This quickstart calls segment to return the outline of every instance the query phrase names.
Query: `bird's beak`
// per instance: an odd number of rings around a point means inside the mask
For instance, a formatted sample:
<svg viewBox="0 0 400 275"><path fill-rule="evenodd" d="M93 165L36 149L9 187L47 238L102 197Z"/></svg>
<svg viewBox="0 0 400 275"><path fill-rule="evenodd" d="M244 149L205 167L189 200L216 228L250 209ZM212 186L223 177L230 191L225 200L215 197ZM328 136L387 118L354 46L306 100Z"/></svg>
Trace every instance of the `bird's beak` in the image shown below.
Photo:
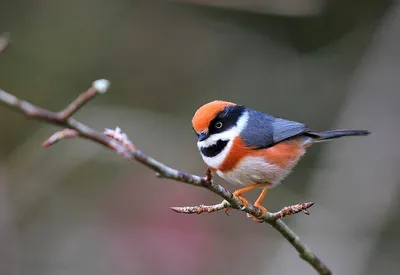
<svg viewBox="0 0 400 275"><path fill-rule="evenodd" d="M198 136L198 142L199 142L203 141L209 137L209 133L207 132L205 133L200 133Z"/></svg>

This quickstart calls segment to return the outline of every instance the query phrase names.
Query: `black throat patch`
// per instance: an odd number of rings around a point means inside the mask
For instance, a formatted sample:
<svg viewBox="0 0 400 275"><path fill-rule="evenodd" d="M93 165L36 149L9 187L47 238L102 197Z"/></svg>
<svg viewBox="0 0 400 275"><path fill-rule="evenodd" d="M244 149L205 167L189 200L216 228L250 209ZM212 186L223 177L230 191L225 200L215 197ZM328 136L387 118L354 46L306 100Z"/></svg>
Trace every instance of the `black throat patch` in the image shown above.
<svg viewBox="0 0 400 275"><path fill-rule="evenodd" d="M201 149L200 150L203 155L207 157L213 157L217 155L225 148L229 141L230 140L218 140L217 143L211 146L207 147L201 147Z"/></svg>

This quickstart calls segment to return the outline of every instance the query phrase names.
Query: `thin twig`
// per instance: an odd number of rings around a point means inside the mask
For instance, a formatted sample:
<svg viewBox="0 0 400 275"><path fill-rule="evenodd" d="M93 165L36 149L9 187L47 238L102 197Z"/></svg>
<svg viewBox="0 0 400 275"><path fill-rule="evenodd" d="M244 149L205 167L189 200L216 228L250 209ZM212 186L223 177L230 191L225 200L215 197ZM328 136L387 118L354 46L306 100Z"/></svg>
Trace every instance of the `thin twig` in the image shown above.
<svg viewBox="0 0 400 275"><path fill-rule="evenodd" d="M79 132L73 129L69 129L68 128L64 129L55 133L46 140L43 142L42 146L46 148L51 146L58 142L59 141L64 139L77 137L80 135Z"/></svg>
<svg viewBox="0 0 400 275"><path fill-rule="evenodd" d="M90 87L87 91L81 94L63 110L59 112L60 120L64 120L70 117L75 113L85 104L91 99L93 99L98 93L97 89L93 87Z"/></svg>
<svg viewBox="0 0 400 275"><path fill-rule="evenodd" d="M305 212L307 208L311 207L314 203L305 203L287 207L275 213L268 213L262 215L261 210L251 204L244 206L239 198L235 196L221 185L215 183L212 178L211 170L208 170L205 177L188 174L169 167L145 154L135 147L125 134L118 128L115 130L106 130L104 134L96 131L71 117L76 111L89 101L94 98L97 93L103 93L107 91L110 83L106 80L98 80L93 83L92 87L82 94L62 111L58 112L53 112L36 106L26 101L21 100L10 94L0 89L0 102L9 107L17 111L22 113L29 118L35 119L66 128L56 133L44 142L43 146L48 147L65 138L80 137L88 139L100 144L114 151L130 161L136 161L155 171L160 177L181 182L208 189L224 199L222 203L212 206L207 206L201 205L196 207L172 208L174 211L182 213L193 213L212 212L224 209L229 207L243 211L269 224L282 234L294 247L305 261L312 265L319 274L329 275L331 272L328 268L299 238L280 218L300 212ZM7 46L8 37L0 37L0 52L4 50Z"/></svg>
<svg viewBox="0 0 400 275"><path fill-rule="evenodd" d="M118 127L117 126L115 130L108 129L106 128L104 132L105 135L118 141L128 150L133 151L131 150L135 150L135 147L132 142L124 132Z"/></svg>
<svg viewBox="0 0 400 275"><path fill-rule="evenodd" d="M213 205L186 206L180 207L171 207L172 210L178 213L189 214L200 214L204 212L210 213L222 210L231 207L230 203L225 200L220 203ZM289 206L283 208L279 211L273 213L269 213L271 218L272 219L277 220L290 215L296 214L302 212L307 215L309 215L308 209L315 204L312 202L307 202L305 203L300 203L295 205Z"/></svg>
<svg viewBox="0 0 400 275"><path fill-rule="evenodd" d="M225 209L226 208L230 206L229 202L225 200L221 202L221 203L213 205L207 205L191 206L175 207L171 207L172 210L178 213L189 214L200 214L205 212L210 213Z"/></svg>

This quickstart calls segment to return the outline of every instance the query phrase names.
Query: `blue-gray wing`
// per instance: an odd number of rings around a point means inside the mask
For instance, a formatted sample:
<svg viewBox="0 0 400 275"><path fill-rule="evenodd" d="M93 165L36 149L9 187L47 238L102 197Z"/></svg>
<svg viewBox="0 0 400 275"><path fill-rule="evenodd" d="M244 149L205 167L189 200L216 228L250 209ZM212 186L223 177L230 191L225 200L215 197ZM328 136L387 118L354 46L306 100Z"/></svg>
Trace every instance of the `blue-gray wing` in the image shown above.
<svg viewBox="0 0 400 275"><path fill-rule="evenodd" d="M312 130L304 124L297 122L279 118L276 118L274 122L273 123L273 131L274 143L277 143L292 137L294 137L310 131Z"/></svg>
<svg viewBox="0 0 400 275"><path fill-rule="evenodd" d="M249 113L249 120L245 129L243 130L241 135L244 140L246 144L252 147L261 149L270 147L277 143L302 134L312 130L305 125L301 123L284 119L278 118L272 116L255 110L247 109Z"/></svg>

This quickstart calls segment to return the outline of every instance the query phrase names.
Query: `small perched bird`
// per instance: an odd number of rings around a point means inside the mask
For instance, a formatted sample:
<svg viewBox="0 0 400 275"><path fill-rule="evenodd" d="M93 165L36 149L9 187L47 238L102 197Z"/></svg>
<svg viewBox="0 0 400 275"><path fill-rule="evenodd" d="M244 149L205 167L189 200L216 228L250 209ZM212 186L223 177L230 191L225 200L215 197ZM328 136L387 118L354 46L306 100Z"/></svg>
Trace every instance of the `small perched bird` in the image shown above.
<svg viewBox="0 0 400 275"><path fill-rule="evenodd" d="M371 132L364 130L336 130L321 132L317 132L311 129L304 124L297 122L275 117L234 103L223 101L213 101L202 106L197 110L192 119L192 125L198 139L197 146L206 165L224 179L231 183L243 187L232 193L240 198L245 206L249 202L241 195L256 188L263 188L261 193L254 205L262 210L263 215L268 211L261 204L268 190L278 185L292 170L306 151L308 147L317 142L348 136L365 136ZM252 219L258 221L257 217Z"/></svg>

